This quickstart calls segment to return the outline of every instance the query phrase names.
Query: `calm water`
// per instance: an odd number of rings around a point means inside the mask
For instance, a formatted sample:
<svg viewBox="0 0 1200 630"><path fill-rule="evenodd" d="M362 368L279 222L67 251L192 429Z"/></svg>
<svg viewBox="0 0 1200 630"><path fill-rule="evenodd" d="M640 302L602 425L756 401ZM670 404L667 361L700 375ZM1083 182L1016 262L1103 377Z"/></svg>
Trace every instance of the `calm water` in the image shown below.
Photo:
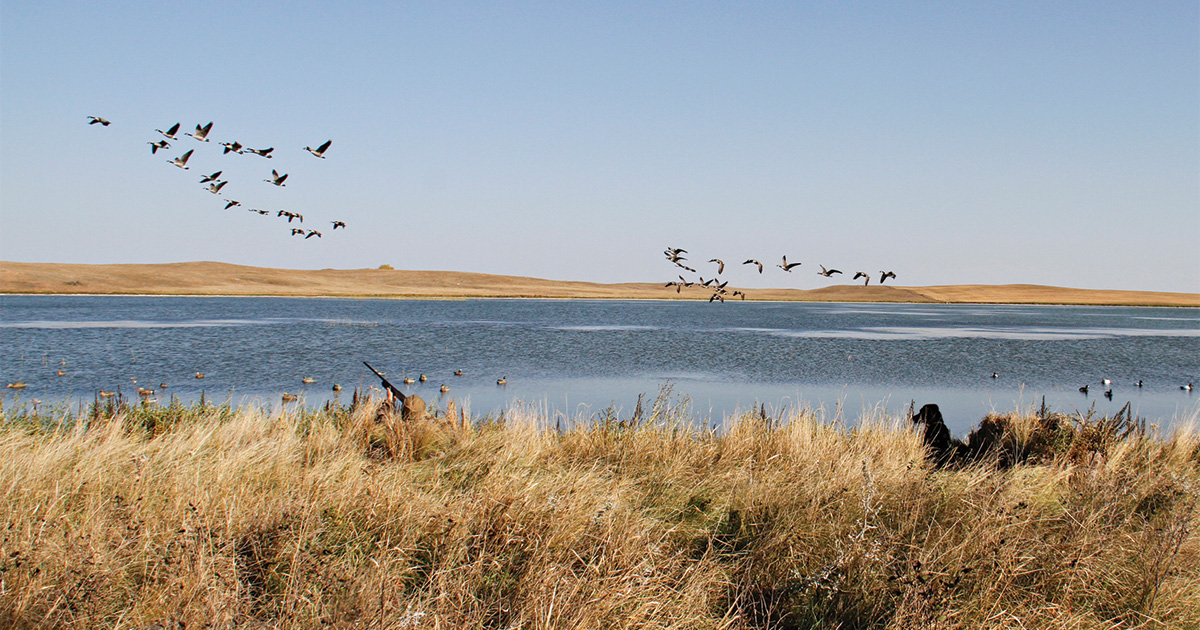
<svg viewBox="0 0 1200 630"><path fill-rule="evenodd" d="M4 390L5 406L31 400L91 399L97 389L170 386L163 393L194 400L203 388L210 400L232 399L234 403L277 403L282 392L299 393L312 406L332 397L332 382L350 390L378 383L360 363L366 359L399 385L402 377L427 373L429 382L408 387L434 404L444 405L448 397L468 401L474 413L496 412L518 399L576 419L612 405L630 413L640 392L652 398L669 382L677 398L687 396L697 417L715 419L762 402L775 409L802 404L834 410L840 405L851 420L867 408L906 409L910 400L938 403L955 431L962 431L988 412L1027 408L1045 396L1052 409L1114 412L1129 401L1140 416L1166 424L1197 415L1200 393L1180 391L1179 385L1200 381L1200 311L1190 309L1089 307L675 302L511 300L420 301L343 299L2 296L0 301L0 380L28 382L26 391ZM1112 378L1113 401L1102 398L1101 378ZM1090 397L1077 392L1082 384L1091 384ZM443 382L452 388L445 396L437 391ZM509 379L506 388L495 385L501 375ZM65 377L54 374L65 362Z"/></svg>

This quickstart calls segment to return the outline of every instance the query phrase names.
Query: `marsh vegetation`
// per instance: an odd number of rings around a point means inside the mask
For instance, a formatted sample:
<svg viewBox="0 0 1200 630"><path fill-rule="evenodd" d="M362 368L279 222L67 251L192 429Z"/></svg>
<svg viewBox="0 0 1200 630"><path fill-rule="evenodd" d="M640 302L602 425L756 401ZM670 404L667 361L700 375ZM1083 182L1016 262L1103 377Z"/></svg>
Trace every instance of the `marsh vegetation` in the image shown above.
<svg viewBox="0 0 1200 630"><path fill-rule="evenodd" d="M128 406L105 400L79 415L9 409L0 432L0 524L0 627L212 628L1183 628L1200 626L1199 440L1185 429L1166 435L1125 423L1032 411L1000 418L1010 467L986 459L940 470L927 461L920 437L905 418L864 417L851 424L804 409L774 416L757 412L734 418L719 432L687 424L686 403L665 395L627 415L611 408L586 422L560 428L532 409L512 408L501 418L476 418L458 407L405 423L370 398L315 409L291 405L275 410L206 405Z"/></svg>

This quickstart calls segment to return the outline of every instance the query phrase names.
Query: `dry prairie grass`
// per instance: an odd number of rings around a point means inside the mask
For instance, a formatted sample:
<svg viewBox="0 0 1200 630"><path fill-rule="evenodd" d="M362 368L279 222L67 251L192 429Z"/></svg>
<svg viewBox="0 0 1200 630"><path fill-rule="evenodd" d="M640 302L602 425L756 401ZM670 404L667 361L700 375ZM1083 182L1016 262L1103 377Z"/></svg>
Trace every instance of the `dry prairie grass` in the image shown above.
<svg viewBox="0 0 1200 630"><path fill-rule="evenodd" d="M530 411L514 410L503 419L474 419L459 409L410 424L378 411L377 401L364 399L349 407L276 411L221 407L99 408L79 419L8 415L0 432L0 524L0 627L31 628L1186 628L1200 627L1200 542L1195 534L1200 486L1200 440L1186 431L1167 437L1136 433L1096 440L1086 424L1039 442L1034 418L1010 418L1015 444L1040 453L1007 470L984 464L939 472L926 465L918 436L899 419L867 418L853 428L800 411L780 420L747 414L721 434L685 426L663 400L637 419L614 415L560 433Z"/></svg>

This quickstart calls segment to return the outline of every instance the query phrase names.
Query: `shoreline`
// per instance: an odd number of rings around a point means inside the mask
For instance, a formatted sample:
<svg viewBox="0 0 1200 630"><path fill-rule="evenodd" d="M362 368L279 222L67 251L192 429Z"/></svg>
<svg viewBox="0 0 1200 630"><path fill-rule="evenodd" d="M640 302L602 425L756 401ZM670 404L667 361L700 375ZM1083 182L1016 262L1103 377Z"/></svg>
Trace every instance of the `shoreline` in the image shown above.
<svg viewBox="0 0 1200 630"><path fill-rule="evenodd" d="M97 265L0 261L0 295L219 297L265 297L436 300L493 299L707 301L712 292L699 286L679 293L658 283L601 283L449 271L385 270L378 269L312 270L277 269L208 262ZM1027 284L918 286L837 284L813 289L768 288L747 290L751 302L895 303L1084 305L1200 308L1200 293L1086 289Z"/></svg>

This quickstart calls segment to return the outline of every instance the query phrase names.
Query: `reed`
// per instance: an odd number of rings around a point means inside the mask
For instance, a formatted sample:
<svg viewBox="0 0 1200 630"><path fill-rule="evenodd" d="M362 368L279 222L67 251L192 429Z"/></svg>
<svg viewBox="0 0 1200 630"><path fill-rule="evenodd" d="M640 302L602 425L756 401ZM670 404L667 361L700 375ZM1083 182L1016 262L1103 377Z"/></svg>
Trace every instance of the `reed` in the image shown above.
<svg viewBox="0 0 1200 630"><path fill-rule="evenodd" d="M1096 439L1103 419L1060 419L1048 440L1045 414L1006 417L1007 430L1026 455L1007 469L987 460L947 471L927 465L919 438L903 419L873 416L851 427L806 410L739 416L720 433L686 423L686 407L657 402L627 418L618 413L564 427L528 408L513 408L500 418L473 418L462 408L409 423L380 410L376 399L356 398L356 405L274 409L200 405L99 405L83 414L49 417L6 411L0 433L0 524L0 626L20 628L261 628L1135 628L1200 627L1200 541L1196 535L1200 481L1200 441L1192 432L1111 431Z"/></svg>

